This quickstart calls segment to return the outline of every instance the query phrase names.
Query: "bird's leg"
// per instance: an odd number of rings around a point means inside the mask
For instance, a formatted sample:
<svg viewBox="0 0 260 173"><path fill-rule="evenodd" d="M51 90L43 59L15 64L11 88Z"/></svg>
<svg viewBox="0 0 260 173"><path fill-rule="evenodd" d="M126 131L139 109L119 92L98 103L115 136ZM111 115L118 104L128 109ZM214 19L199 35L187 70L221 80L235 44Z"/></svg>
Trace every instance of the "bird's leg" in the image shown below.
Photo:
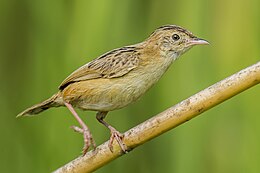
<svg viewBox="0 0 260 173"><path fill-rule="evenodd" d="M110 131L111 135L110 138L109 145L108 145L110 150L111 150L112 153L113 151L113 142L115 138L118 143L123 152L127 153L126 146L123 142L122 140L124 136L118 131L113 127L111 125L104 121L104 119L106 116L108 112L98 112L96 116L96 119L101 123L107 127Z"/></svg>
<svg viewBox="0 0 260 173"><path fill-rule="evenodd" d="M70 111L78 122L80 124L81 128L76 126L72 126L71 128L75 130L74 131L78 132L82 134L83 134L84 142L83 152L83 156L85 155L91 145L92 145L95 150L96 146L96 145L93 138L91 133L90 132L88 127L87 126L78 115L74 109L71 104L64 102L65 105Z"/></svg>

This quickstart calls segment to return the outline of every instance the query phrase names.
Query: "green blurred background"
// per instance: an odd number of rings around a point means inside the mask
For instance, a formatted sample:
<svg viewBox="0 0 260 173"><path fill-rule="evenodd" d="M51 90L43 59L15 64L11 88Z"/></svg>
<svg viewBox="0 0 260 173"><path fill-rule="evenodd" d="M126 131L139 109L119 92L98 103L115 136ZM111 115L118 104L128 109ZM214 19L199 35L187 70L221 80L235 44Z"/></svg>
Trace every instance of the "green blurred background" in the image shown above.
<svg viewBox="0 0 260 173"><path fill-rule="evenodd" d="M16 0L2 0L0 6L0 75L1 79L0 92L1 117L0 124L1 129L0 156L1 172L51 172L79 155L83 145L82 136L73 132L69 127L77 124L67 109L63 108L49 110L36 117L18 119L14 118L19 112L28 107L47 98L57 91L57 87L67 75L82 65L105 52L115 48L143 41L157 27L167 24L177 24L190 30L196 35L209 41L212 45L195 47L174 64L159 82L138 102L121 110L110 112L106 120L123 132L210 85L260 60L260 21L259 0L197 0L193 1L161 0L87 0ZM254 172L260 172L260 86L256 86L173 130L139 147L133 151L98 170L97 173L114 172L137 172L148 173L152 172L177 173L191 172L196 173L212 173L227 172L231 173ZM109 131L96 121L94 112L86 112L78 111L89 126L97 143L100 144L109 139Z"/></svg>

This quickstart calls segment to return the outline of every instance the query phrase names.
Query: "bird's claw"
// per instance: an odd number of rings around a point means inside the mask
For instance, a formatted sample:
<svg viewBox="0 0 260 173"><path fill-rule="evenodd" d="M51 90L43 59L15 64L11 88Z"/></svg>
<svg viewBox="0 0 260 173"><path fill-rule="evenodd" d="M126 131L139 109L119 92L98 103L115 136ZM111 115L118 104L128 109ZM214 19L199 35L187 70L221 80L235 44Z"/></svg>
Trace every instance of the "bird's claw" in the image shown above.
<svg viewBox="0 0 260 173"><path fill-rule="evenodd" d="M71 126L72 129L76 132L83 134L84 142L84 146L82 151L83 155L84 156L87 152L91 145L94 149L94 150L96 149L96 145L91 133L90 132L88 128L82 128L75 126Z"/></svg>
<svg viewBox="0 0 260 173"><path fill-rule="evenodd" d="M109 146L110 151L113 152L113 142L115 138L116 140L119 145L121 149L124 153L127 153L127 149L125 144L124 144L122 140L124 136L123 134L122 134L114 128L110 126L109 128L111 133L111 134L108 146Z"/></svg>
<svg viewBox="0 0 260 173"><path fill-rule="evenodd" d="M72 129L76 132L83 134L83 129L77 126L73 126L75 125L69 127Z"/></svg>

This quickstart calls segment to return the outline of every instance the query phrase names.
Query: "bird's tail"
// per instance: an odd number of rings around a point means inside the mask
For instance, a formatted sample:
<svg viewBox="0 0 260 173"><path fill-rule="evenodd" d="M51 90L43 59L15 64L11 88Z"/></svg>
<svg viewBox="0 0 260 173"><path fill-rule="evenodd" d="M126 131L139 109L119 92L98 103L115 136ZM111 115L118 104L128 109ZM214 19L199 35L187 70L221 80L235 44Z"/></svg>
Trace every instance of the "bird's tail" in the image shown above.
<svg viewBox="0 0 260 173"><path fill-rule="evenodd" d="M28 108L22 112L17 115L17 117L27 116L31 116L35 115L52 107L58 107L63 105L62 102L62 100L60 96L60 92L58 92L48 99L40 103Z"/></svg>

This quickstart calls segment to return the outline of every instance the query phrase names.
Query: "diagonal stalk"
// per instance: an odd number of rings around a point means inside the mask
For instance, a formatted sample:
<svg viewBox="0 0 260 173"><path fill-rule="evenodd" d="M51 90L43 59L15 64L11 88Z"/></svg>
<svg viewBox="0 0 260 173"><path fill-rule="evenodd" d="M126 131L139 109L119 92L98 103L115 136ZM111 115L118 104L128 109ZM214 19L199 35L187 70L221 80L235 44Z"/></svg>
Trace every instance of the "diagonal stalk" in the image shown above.
<svg viewBox="0 0 260 173"><path fill-rule="evenodd" d="M171 107L155 116L140 124L124 133L124 142L127 146L129 151L142 144L156 137L169 130L174 128L183 123L195 117L205 111L244 91L251 87L260 83L260 61L255 64L242 70L223 80L205 89L183 101L176 105ZM116 142L113 143L114 153L111 152L108 146L109 140L96 148L97 152L89 151L84 157L80 156L55 171L55 173L65 173L74 172L81 173L92 172L113 160L120 156L124 154Z"/></svg>

